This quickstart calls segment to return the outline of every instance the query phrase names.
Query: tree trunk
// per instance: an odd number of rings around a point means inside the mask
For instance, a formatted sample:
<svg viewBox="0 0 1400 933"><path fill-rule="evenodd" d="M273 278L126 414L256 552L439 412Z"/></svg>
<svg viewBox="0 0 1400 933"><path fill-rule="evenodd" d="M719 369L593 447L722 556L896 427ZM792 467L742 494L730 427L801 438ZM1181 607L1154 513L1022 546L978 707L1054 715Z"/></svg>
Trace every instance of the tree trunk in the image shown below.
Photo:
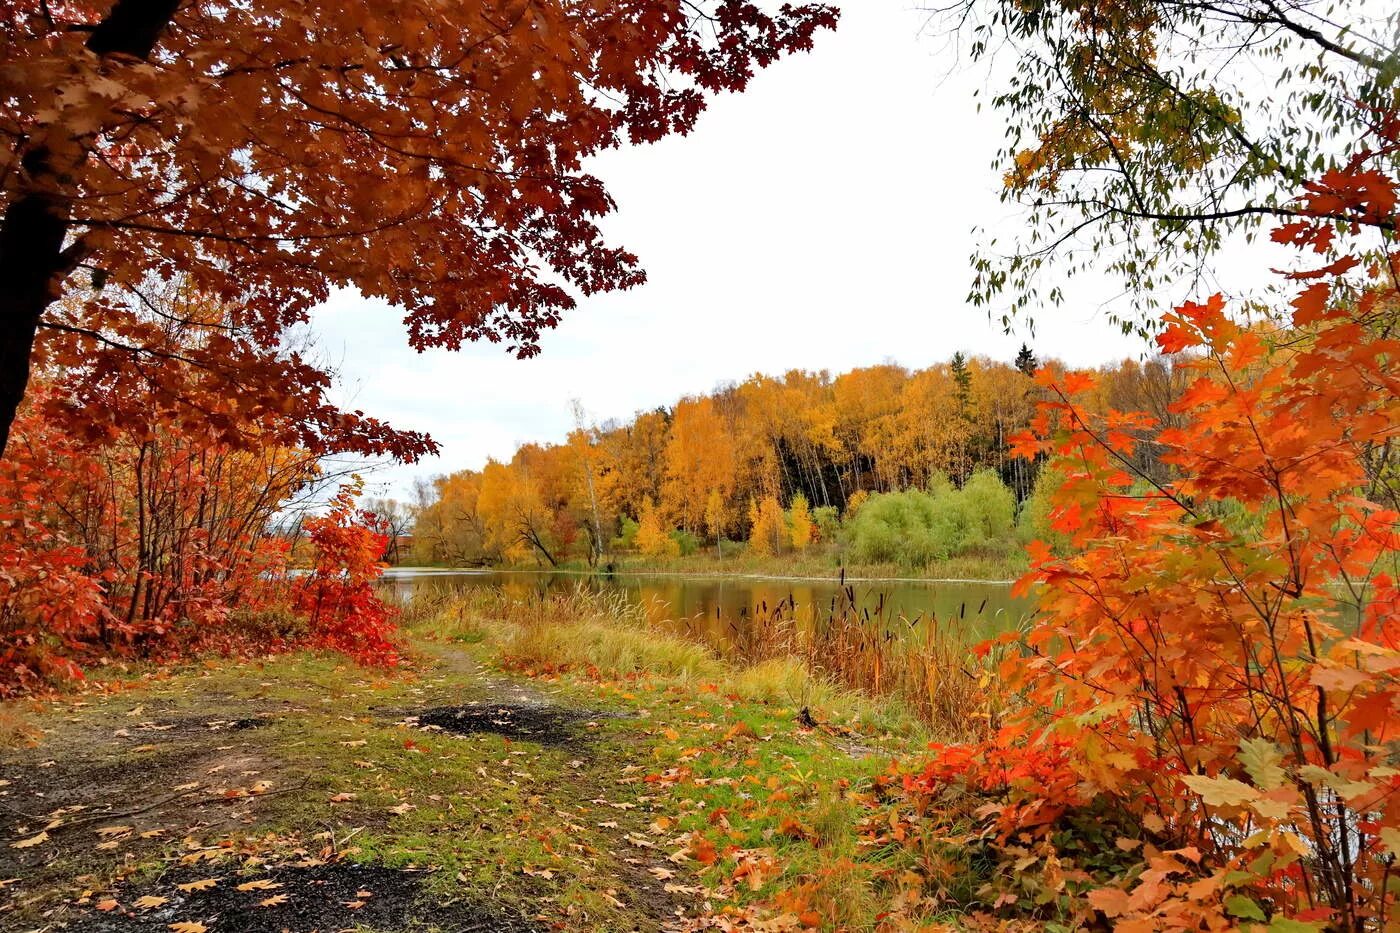
<svg viewBox="0 0 1400 933"><path fill-rule="evenodd" d="M50 198L31 193L19 197L10 204L0 224L0 457L4 454L18 408L24 397L30 374L30 360L41 314L57 296L56 281L64 266L63 243L68 227L67 221Z"/></svg>

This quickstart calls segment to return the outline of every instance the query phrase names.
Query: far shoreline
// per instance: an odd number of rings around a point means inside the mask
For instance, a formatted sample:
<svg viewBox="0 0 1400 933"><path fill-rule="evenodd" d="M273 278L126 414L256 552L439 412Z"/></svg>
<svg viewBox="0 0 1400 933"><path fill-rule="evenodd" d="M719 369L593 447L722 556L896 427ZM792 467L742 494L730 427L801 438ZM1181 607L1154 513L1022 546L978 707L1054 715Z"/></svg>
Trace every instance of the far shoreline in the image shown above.
<svg viewBox="0 0 1400 933"><path fill-rule="evenodd" d="M715 571L707 570L685 571L620 568L615 570L538 567L534 568L500 567L393 566L385 570L384 579L391 579L416 575L428 576L437 575L536 574L571 575L583 577L675 577L701 580L706 579L742 579L774 582L863 583L952 584L960 585L979 584L1002 586L1013 586L1017 581L1013 579L962 578L956 577L856 576L851 575L841 576L784 575L745 571Z"/></svg>

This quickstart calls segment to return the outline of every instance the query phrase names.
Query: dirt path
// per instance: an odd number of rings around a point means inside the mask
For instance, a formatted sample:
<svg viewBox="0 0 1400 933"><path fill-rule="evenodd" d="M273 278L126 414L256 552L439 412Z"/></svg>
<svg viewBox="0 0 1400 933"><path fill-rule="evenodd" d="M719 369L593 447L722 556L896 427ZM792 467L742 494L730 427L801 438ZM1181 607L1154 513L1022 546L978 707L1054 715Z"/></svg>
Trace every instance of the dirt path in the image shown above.
<svg viewBox="0 0 1400 933"><path fill-rule="evenodd" d="M261 931L366 930L521 931L542 929L682 929L696 889L677 883L677 866L664 857L664 825L634 774L642 740L624 714L580 705L579 698L489 671L465 649L430 645L432 657L417 677L380 677L324 659L299 658L186 671L121 692L58 704L32 717L33 747L0 748L0 931Z"/></svg>

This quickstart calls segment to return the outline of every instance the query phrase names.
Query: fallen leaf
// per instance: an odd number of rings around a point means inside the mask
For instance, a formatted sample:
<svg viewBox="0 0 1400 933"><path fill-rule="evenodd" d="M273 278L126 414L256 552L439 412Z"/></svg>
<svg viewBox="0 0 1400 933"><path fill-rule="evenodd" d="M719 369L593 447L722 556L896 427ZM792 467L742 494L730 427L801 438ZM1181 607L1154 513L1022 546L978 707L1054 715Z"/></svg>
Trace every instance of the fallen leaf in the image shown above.
<svg viewBox="0 0 1400 933"><path fill-rule="evenodd" d="M168 902L168 898L151 895L145 895L134 901L134 906L141 909L149 909L158 907Z"/></svg>
<svg viewBox="0 0 1400 933"><path fill-rule="evenodd" d="M29 848L46 842L49 838L47 831L43 831L34 836L10 844L10 848L20 849Z"/></svg>
<svg viewBox="0 0 1400 933"><path fill-rule="evenodd" d="M288 900L288 895L284 894L276 894L258 902L257 906L262 907L272 907L279 906Z"/></svg>
<svg viewBox="0 0 1400 933"><path fill-rule="evenodd" d="M335 803L347 802L355 799L356 795L354 793L342 792L330 796L329 801Z"/></svg>
<svg viewBox="0 0 1400 933"><path fill-rule="evenodd" d="M273 890L281 887L281 884L268 879L257 879L257 880L246 882L238 885L236 889L242 892L257 890Z"/></svg>
<svg viewBox="0 0 1400 933"><path fill-rule="evenodd" d="M175 885L181 892L194 892L207 890L216 886L218 879L209 878Z"/></svg>
<svg viewBox="0 0 1400 933"><path fill-rule="evenodd" d="M182 921L169 924L169 929L174 933L206 933L207 927L202 923L190 921Z"/></svg>
<svg viewBox="0 0 1400 933"><path fill-rule="evenodd" d="M104 898L95 905L96 909L106 912L112 911L118 907L118 901L113 898Z"/></svg>

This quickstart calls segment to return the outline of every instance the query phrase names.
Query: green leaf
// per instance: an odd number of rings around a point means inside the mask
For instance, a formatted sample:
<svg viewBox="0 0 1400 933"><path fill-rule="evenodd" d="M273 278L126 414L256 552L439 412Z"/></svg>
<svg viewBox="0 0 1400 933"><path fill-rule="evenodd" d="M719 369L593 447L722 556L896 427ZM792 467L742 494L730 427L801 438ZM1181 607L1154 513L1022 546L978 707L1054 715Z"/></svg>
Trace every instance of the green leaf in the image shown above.
<svg viewBox="0 0 1400 933"><path fill-rule="evenodd" d="M1308 922L1284 918L1279 918L1272 921L1267 928L1268 933L1321 933L1325 928L1324 924L1317 922Z"/></svg>
<svg viewBox="0 0 1400 933"><path fill-rule="evenodd" d="M1241 895L1234 895L1227 899L1225 905L1227 911L1230 915L1242 918L1261 921L1265 921L1266 917L1262 910L1256 902L1249 898Z"/></svg>

